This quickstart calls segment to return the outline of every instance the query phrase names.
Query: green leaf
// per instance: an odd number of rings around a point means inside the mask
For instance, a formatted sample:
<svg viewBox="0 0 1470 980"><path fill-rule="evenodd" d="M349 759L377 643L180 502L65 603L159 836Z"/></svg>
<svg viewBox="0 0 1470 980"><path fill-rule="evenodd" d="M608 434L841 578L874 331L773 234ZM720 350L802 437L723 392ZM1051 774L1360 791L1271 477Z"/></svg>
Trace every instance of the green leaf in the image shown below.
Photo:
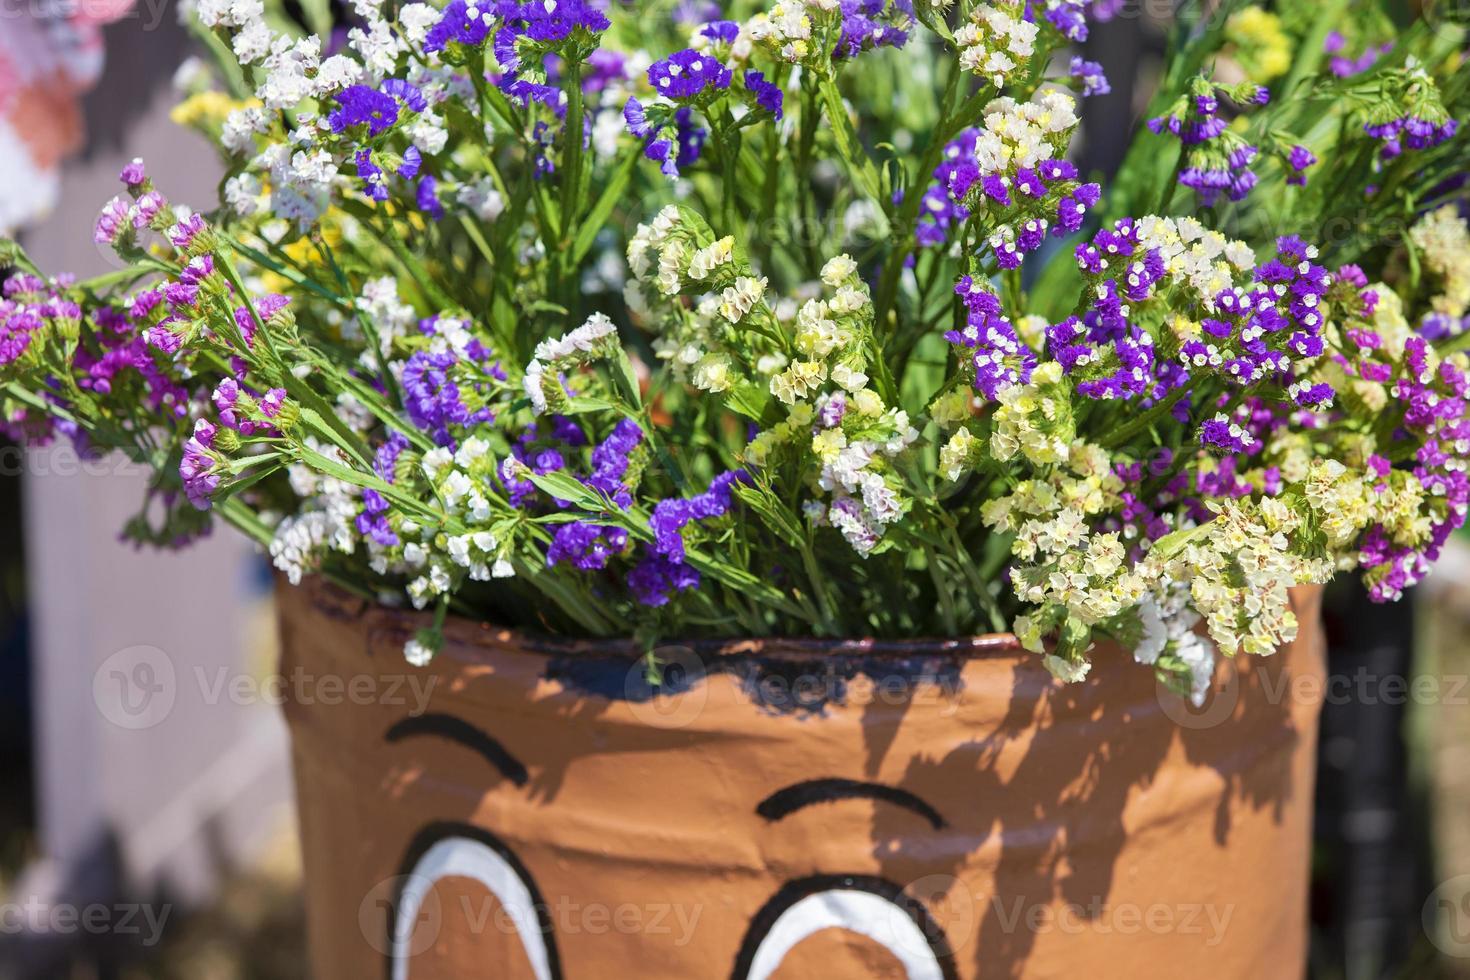
<svg viewBox="0 0 1470 980"><path fill-rule="evenodd" d="M799 520L768 488L751 484L737 483L734 487L735 496L759 516L766 527L792 547L799 549L804 545L805 540Z"/></svg>
<svg viewBox="0 0 1470 980"><path fill-rule="evenodd" d="M606 512L613 509L614 505L600 494L565 472L554 471L544 474L528 473L526 477L540 489L556 498L567 501L584 511L595 513Z"/></svg>
<svg viewBox="0 0 1470 980"><path fill-rule="evenodd" d="M591 210L583 219L571 249L571 263L574 268L593 246L598 233L605 225L612 211L622 197L635 171L636 164L641 154L639 147L635 145L628 150L609 180L603 192Z"/></svg>
<svg viewBox="0 0 1470 980"><path fill-rule="evenodd" d="M612 373L617 390L635 410L642 408L642 403L637 376L630 358L626 350L620 346L612 360Z"/></svg>
<svg viewBox="0 0 1470 980"><path fill-rule="evenodd" d="M773 400L768 390L748 381L741 381L726 394L726 402L730 409L746 417L758 422L762 421Z"/></svg>

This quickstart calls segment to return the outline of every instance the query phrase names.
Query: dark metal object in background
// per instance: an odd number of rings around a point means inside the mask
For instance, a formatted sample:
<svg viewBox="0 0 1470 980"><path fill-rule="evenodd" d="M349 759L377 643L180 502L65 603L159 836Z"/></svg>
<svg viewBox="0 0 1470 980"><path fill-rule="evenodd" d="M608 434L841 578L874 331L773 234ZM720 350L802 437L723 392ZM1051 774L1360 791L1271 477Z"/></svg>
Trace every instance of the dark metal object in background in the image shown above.
<svg viewBox="0 0 1470 980"><path fill-rule="evenodd" d="M1313 975L1354 980L1427 976L1416 948L1423 938L1421 912L1425 897L1433 891L1426 803L1416 792L1409 778L1410 758L1405 732L1411 699L1404 695L1414 668L1413 596L1391 604L1372 604L1356 578L1341 580L1329 591L1324 613L1329 648L1327 696L1323 707L1315 816L1315 859L1312 916L1317 935L1313 957Z"/></svg>

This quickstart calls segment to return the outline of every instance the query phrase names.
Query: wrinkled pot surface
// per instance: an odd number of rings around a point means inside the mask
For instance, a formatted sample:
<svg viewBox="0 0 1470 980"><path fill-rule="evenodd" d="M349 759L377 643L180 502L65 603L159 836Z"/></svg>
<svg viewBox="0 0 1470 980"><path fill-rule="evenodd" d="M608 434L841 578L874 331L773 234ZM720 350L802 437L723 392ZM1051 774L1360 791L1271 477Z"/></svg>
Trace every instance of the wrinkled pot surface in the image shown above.
<svg viewBox="0 0 1470 980"><path fill-rule="evenodd" d="M678 980L778 978L1251 977L1299 977L1303 969L1314 742L1323 676L1316 590L1294 593L1302 635L1278 656L1222 664L1221 689L1203 709L1190 709L1117 650L1101 650L1085 683L1062 687L1008 636L912 643L745 642L661 651L671 667L655 695L627 645L544 641L462 621L448 624L445 647L428 669L407 667L401 646L425 618L369 605L318 583L280 591L283 658L304 848L312 971L317 980L412 977Z"/></svg>

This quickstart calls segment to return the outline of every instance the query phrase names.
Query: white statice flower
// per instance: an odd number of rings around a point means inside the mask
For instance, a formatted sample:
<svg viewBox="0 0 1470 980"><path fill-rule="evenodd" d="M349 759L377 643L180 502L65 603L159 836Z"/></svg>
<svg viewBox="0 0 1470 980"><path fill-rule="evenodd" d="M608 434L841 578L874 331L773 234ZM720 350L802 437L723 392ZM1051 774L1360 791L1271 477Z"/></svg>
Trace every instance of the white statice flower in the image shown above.
<svg viewBox="0 0 1470 980"><path fill-rule="evenodd" d="M973 10L970 21L955 31L954 40L960 50L960 68L986 78L998 89L1003 87L1017 70L1026 67L1034 52L1038 29L1035 23L1026 19L1020 3L981 3Z"/></svg>
<svg viewBox="0 0 1470 980"><path fill-rule="evenodd" d="M547 387L554 386L560 391L560 382L556 375L562 370L607 356L617 348L617 327L606 315L599 312L591 315L583 324L559 338L550 338L540 342L534 352L532 361L527 365L523 381L523 388L532 404L533 414L541 415L548 410Z"/></svg>
<svg viewBox="0 0 1470 980"><path fill-rule="evenodd" d="M283 35L276 38L262 65L264 77L257 87L256 95L269 110L293 110L316 93L316 82L314 76L320 65L321 40L313 34L295 41Z"/></svg>
<svg viewBox="0 0 1470 980"><path fill-rule="evenodd" d="M364 21L366 27L355 27L348 31L349 44L361 57L367 75L376 81L392 75L396 69L401 47L401 42L387 21L374 17Z"/></svg>
<svg viewBox="0 0 1470 980"><path fill-rule="evenodd" d="M255 137L266 132L268 127L268 120L263 109L258 106L244 106L233 110L227 115L222 125L220 144L229 152L236 155L243 155L253 150Z"/></svg>
<svg viewBox="0 0 1470 980"><path fill-rule="evenodd" d="M757 278L741 276L721 292L718 308L719 315L733 324L738 324L764 297L768 282L765 277Z"/></svg>
<svg viewBox="0 0 1470 980"><path fill-rule="evenodd" d="M1052 654L1046 654L1043 659L1043 664L1054 677L1065 683L1078 683L1085 679L1091 669L1091 662L1087 660L1071 660Z"/></svg>
<svg viewBox="0 0 1470 980"><path fill-rule="evenodd" d="M794 63L806 57L811 49L812 23L803 3L798 0L781 0L764 13L758 14L745 24L741 32L742 36L775 52L784 60Z"/></svg>
<svg viewBox="0 0 1470 980"><path fill-rule="evenodd" d="M414 636L405 643L404 650L404 655L406 662L415 667L425 667L431 662L437 651L431 646L421 641L418 637Z"/></svg>
<svg viewBox="0 0 1470 980"><path fill-rule="evenodd" d="M224 199L227 206L238 216L245 217L255 214L263 205L262 185L258 177L246 171L227 180L224 189Z"/></svg>
<svg viewBox="0 0 1470 980"><path fill-rule="evenodd" d="M464 184L456 191L456 202L472 211L483 222L493 222L504 212L505 201L491 178L487 177L476 181Z"/></svg>
<svg viewBox="0 0 1470 980"><path fill-rule="evenodd" d="M1436 313L1457 318L1464 316L1470 308L1470 227L1460 215L1456 206L1452 204L1433 210L1410 229L1410 238L1423 256L1423 262L1441 281L1441 292L1431 301Z"/></svg>
<svg viewBox="0 0 1470 980"><path fill-rule="evenodd" d="M416 117L406 129L412 142L426 155L435 156L443 151L448 141L448 133L443 119L430 108Z"/></svg>
<svg viewBox="0 0 1470 980"><path fill-rule="evenodd" d="M689 279L695 281L702 281L710 277L716 269L731 262L734 255L734 236L727 236L706 247L695 251L690 258L686 273Z"/></svg>
<svg viewBox="0 0 1470 980"><path fill-rule="evenodd" d="M848 255L844 253L830 259L825 263L820 273L821 280L827 285L834 288L841 286L856 275L857 269L856 262Z"/></svg>
<svg viewBox="0 0 1470 980"><path fill-rule="evenodd" d="M249 65L266 57L270 51L275 36L263 21L254 21L243 28L233 38L232 47L234 54L242 65Z"/></svg>
<svg viewBox="0 0 1470 980"><path fill-rule="evenodd" d="M399 297L397 279L392 276L383 276L365 281L356 304L358 311L372 321L378 335L381 353L385 356L392 350L393 341L407 335L414 327L417 321L416 311ZM354 338L358 335L356 324L349 321L344 326L344 334Z"/></svg>
<svg viewBox="0 0 1470 980"><path fill-rule="evenodd" d="M1137 607L1143 635L1134 650L1134 658L1139 664L1152 665L1166 652L1176 657L1188 667L1190 678L1190 699L1195 706L1201 706L1213 679L1216 659L1214 645L1195 630L1201 616L1189 606L1189 591L1187 587L1171 582L1163 582L1146 595Z"/></svg>
<svg viewBox="0 0 1470 980"><path fill-rule="evenodd" d="M417 2L404 5L398 12L398 22L404 33L405 37L414 48L421 48L429 31L438 21L442 15L438 9L430 4Z"/></svg>
<svg viewBox="0 0 1470 980"><path fill-rule="evenodd" d="M973 465L978 456L981 444L967 428L959 428L941 449L939 459L940 472L950 481L956 481Z"/></svg>
<svg viewBox="0 0 1470 980"><path fill-rule="evenodd" d="M327 58L321 64L316 76L316 96L319 100L329 97L358 82L362 75L362 65L354 59L344 54L338 54Z"/></svg>
<svg viewBox="0 0 1470 980"><path fill-rule="evenodd" d="M225 27L230 28L243 28L263 20L264 10L262 0L198 0L195 10L200 23L207 28Z"/></svg>

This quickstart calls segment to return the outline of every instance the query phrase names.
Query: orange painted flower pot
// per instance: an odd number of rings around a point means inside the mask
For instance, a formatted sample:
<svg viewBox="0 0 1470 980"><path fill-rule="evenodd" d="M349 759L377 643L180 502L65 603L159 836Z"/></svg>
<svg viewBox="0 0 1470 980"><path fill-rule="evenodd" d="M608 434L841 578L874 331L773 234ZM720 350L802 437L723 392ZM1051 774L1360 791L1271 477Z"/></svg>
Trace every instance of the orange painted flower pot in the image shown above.
<svg viewBox="0 0 1470 980"><path fill-rule="evenodd" d="M1298 977L1303 973L1313 761L1323 668L1316 591L1295 593L1302 635L1277 656L1222 664L1221 689L1202 710L1187 708L1121 651L1101 651L1086 682L1063 687L1009 636L905 643L761 640L665 649L666 683L652 692L629 645L537 639L463 621L448 624L444 649L427 669L407 667L401 646L425 618L364 603L317 583L280 592L283 658L304 847L312 973L318 980L490 976L549 980L905 977L926 980L1038 977Z"/></svg>

